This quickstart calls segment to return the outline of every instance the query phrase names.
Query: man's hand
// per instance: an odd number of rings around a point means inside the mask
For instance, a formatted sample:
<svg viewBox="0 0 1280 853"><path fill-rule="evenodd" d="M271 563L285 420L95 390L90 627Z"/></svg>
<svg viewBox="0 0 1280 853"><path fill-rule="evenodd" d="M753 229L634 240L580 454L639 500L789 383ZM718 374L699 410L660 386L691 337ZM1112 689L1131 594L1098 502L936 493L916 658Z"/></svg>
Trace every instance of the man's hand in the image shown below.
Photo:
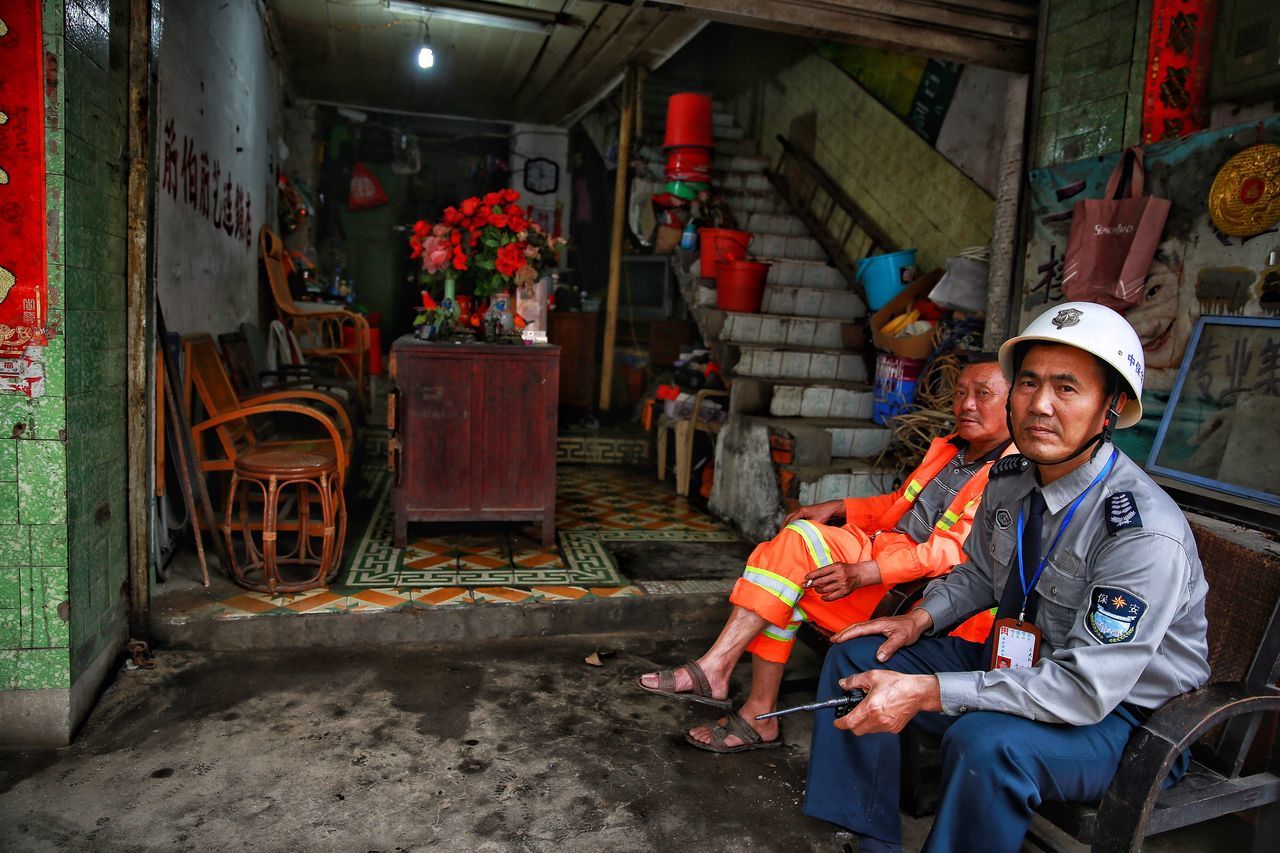
<svg viewBox="0 0 1280 853"><path fill-rule="evenodd" d="M853 590L882 582L880 569L875 559L856 563L835 562L809 572L804 583L805 588L811 588L822 597L824 601L834 601L849 595Z"/></svg>
<svg viewBox="0 0 1280 853"><path fill-rule="evenodd" d="M844 518L844 502L840 500L832 500L813 505L799 507L785 517L782 527L799 520L808 520L821 524L825 524L835 517Z"/></svg>
<svg viewBox="0 0 1280 853"><path fill-rule="evenodd" d="M884 617L852 625L831 637L830 642L835 643L844 642L858 637L883 634L887 639L877 651L877 660L884 663L899 649L915 643L923 633L932 626L932 619L928 612L919 607L902 616Z"/></svg>
<svg viewBox="0 0 1280 853"><path fill-rule="evenodd" d="M846 690L857 688L866 691L866 697L848 714L835 720L835 726L858 735L877 733L899 733L919 711L941 711L940 686L934 675L910 675L884 670L871 670L841 679L840 686Z"/></svg>

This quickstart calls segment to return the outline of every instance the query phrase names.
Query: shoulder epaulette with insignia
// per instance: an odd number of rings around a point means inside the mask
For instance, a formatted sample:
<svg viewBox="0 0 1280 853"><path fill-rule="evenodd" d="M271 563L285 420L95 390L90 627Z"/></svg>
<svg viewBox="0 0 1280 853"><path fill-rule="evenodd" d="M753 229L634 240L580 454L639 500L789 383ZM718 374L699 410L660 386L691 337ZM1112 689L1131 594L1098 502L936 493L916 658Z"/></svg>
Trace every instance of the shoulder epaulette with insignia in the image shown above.
<svg viewBox="0 0 1280 853"><path fill-rule="evenodd" d="M1124 491L1111 494L1104 502L1105 520L1110 534L1115 534L1122 530L1130 528L1140 528L1144 525L1132 492Z"/></svg>
<svg viewBox="0 0 1280 853"><path fill-rule="evenodd" d="M1021 473L1029 467L1030 463L1026 457L1020 454L1014 454L1000 458L994 463L989 473L989 478L996 478Z"/></svg>

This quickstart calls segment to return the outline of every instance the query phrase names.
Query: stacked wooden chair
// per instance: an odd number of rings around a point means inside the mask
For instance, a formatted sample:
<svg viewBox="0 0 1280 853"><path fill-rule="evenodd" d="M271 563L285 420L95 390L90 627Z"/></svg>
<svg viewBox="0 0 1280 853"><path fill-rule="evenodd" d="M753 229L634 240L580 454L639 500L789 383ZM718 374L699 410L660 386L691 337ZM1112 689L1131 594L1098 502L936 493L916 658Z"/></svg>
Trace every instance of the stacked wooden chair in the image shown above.
<svg viewBox="0 0 1280 853"><path fill-rule="evenodd" d="M332 580L339 568L347 514L343 494L355 439L348 413L331 397L315 390L293 389L240 398L211 336L203 334L183 338L187 379L183 397L190 413L197 397L206 417L192 420L192 436L201 469L208 474L229 473L222 529L236 582L248 588L271 593L314 589ZM282 437L261 434L259 423L277 421L286 416L315 425L310 435ZM291 542L282 548L282 532Z"/></svg>
<svg viewBox="0 0 1280 853"><path fill-rule="evenodd" d="M284 245L279 235L265 225L260 231L260 251L278 318L298 340L307 358L332 360L337 369L354 380L362 401L366 398L368 356L371 343L368 322L362 315L336 306L295 301L289 286L284 257Z"/></svg>

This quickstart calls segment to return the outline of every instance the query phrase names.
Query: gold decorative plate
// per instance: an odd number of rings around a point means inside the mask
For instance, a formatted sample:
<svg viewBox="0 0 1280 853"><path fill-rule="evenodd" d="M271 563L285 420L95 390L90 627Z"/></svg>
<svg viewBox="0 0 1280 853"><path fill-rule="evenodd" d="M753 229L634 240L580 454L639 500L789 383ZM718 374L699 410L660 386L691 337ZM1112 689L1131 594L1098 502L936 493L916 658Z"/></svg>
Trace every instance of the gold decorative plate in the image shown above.
<svg viewBox="0 0 1280 853"><path fill-rule="evenodd" d="M1261 233L1280 221L1280 145L1263 143L1251 146L1233 155L1222 167L1215 178L1209 193L1208 206L1211 220L1220 231L1230 236L1247 237Z"/></svg>

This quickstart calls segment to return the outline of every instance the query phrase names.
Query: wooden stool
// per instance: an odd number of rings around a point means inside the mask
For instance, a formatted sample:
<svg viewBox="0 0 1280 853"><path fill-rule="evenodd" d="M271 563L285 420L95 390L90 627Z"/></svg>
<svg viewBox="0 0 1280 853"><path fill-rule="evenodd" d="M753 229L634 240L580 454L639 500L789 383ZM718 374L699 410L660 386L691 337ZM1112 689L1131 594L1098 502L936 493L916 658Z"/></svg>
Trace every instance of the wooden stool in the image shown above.
<svg viewBox="0 0 1280 853"><path fill-rule="evenodd" d="M236 582L247 589L271 593L301 591L322 587L332 580L338 569L345 536L346 516L341 482L334 458L315 453L280 450L256 450L237 457L228 494L223 530ZM297 534L295 546L284 554L279 551L280 532ZM232 535L237 524L243 544L243 566L238 558ZM295 505L294 518L281 520L280 510L291 498ZM280 569L285 566L301 567L286 580ZM261 503L261 519L251 516L251 505ZM318 503L321 518L313 518L313 510Z"/></svg>

